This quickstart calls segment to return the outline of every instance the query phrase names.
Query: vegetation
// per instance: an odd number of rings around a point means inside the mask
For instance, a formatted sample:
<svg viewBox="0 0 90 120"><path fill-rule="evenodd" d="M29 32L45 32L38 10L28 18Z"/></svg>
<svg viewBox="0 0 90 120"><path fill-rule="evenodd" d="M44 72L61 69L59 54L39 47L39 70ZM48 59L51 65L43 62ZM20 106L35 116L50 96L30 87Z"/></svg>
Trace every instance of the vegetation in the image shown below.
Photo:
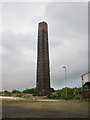
<svg viewBox="0 0 90 120"><path fill-rule="evenodd" d="M23 90L23 93L34 94L36 93L36 88L29 88L31 89L27 89Z"/></svg>
<svg viewBox="0 0 90 120"><path fill-rule="evenodd" d="M51 93L47 96L43 98L54 99L81 99L82 97L82 92L83 94L82 88L63 88L59 90L54 90L52 87L51 89ZM29 88L22 91L22 92L18 90L14 89L14 90L11 91L13 92L9 92L8 90L6 90L0 93L5 96L23 97L27 97L26 98L36 94L36 88Z"/></svg>
<svg viewBox="0 0 90 120"><path fill-rule="evenodd" d="M82 88L62 88L64 89L57 90L53 92L50 92L52 93L48 95L47 98L52 99L81 99L82 97ZM67 92L66 93L66 91L67 91Z"/></svg>
<svg viewBox="0 0 90 120"><path fill-rule="evenodd" d="M13 91L12 89L12 93L22 93L18 90L14 89Z"/></svg>
<svg viewBox="0 0 90 120"><path fill-rule="evenodd" d="M53 92L55 91L54 88L50 88L50 91Z"/></svg>
<svg viewBox="0 0 90 120"><path fill-rule="evenodd" d="M1 93L6 96L11 96L11 92L10 92L7 90L6 90Z"/></svg>

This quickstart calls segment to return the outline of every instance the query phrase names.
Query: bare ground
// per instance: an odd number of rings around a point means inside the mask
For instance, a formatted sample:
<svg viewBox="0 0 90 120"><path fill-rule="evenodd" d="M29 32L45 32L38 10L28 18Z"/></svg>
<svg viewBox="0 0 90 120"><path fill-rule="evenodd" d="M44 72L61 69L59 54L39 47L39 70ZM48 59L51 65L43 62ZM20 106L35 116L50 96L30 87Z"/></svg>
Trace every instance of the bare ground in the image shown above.
<svg viewBox="0 0 90 120"><path fill-rule="evenodd" d="M39 101L41 100L37 101L33 101L21 99L10 99L6 98L8 99L3 98L2 101L2 114L3 118L88 118L88 102L86 101L77 101L73 100L69 101Z"/></svg>

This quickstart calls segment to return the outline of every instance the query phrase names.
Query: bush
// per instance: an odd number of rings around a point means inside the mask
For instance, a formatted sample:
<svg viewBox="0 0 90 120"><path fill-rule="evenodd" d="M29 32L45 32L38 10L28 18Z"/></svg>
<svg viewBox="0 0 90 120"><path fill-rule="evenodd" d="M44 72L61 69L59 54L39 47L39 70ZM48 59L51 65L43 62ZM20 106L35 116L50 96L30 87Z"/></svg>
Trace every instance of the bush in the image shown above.
<svg viewBox="0 0 90 120"><path fill-rule="evenodd" d="M18 90L14 89L13 91L12 89L12 93L22 93Z"/></svg>
<svg viewBox="0 0 90 120"><path fill-rule="evenodd" d="M50 88L50 91L53 92L55 91L54 88Z"/></svg>
<svg viewBox="0 0 90 120"><path fill-rule="evenodd" d="M81 97L82 92L82 88L62 88L64 89L57 90L53 92L50 92L52 93L48 95L47 98L52 99L80 99ZM66 94L66 89L67 91L67 97Z"/></svg>
<svg viewBox="0 0 90 120"><path fill-rule="evenodd" d="M11 96L16 97L22 97L22 94L20 93L12 93Z"/></svg>
<svg viewBox="0 0 90 120"><path fill-rule="evenodd" d="M80 94L76 95L74 99L78 100L82 99L82 95L78 95Z"/></svg>
<svg viewBox="0 0 90 120"><path fill-rule="evenodd" d="M23 93L34 94L36 93L36 88L29 88L31 89L27 89L23 90Z"/></svg>
<svg viewBox="0 0 90 120"><path fill-rule="evenodd" d="M58 96L56 92L52 92L49 96L48 94L48 98L51 99L56 99Z"/></svg>
<svg viewBox="0 0 90 120"><path fill-rule="evenodd" d="M7 90L6 90L3 92L5 96L11 96L11 93Z"/></svg>

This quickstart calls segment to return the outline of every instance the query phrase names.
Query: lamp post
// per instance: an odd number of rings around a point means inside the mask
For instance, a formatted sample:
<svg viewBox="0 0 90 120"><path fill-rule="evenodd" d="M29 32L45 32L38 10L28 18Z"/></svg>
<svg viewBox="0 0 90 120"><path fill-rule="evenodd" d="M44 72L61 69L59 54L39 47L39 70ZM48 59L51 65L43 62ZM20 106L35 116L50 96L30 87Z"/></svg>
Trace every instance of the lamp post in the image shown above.
<svg viewBox="0 0 90 120"><path fill-rule="evenodd" d="M66 87L66 100L67 98L67 78L66 71L66 67L64 65L63 67L65 70L65 75Z"/></svg>

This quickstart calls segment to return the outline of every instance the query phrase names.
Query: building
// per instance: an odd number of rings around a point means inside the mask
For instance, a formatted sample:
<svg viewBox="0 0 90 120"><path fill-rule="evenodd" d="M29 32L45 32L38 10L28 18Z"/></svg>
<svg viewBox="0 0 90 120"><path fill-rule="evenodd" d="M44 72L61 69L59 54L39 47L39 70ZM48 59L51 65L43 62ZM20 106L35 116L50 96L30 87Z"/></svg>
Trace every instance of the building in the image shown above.
<svg viewBox="0 0 90 120"><path fill-rule="evenodd" d="M38 40L37 55L37 79L36 83L37 95L43 95L41 96L48 95L50 92L50 75L49 60L49 53L48 38L48 26L46 22L40 22L38 28Z"/></svg>
<svg viewBox="0 0 90 120"><path fill-rule="evenodd" d="M88 99L90 99L90 72L87 73L82 75L81 78L82 76L82 81L83 93L83 98Z"/></svg>

